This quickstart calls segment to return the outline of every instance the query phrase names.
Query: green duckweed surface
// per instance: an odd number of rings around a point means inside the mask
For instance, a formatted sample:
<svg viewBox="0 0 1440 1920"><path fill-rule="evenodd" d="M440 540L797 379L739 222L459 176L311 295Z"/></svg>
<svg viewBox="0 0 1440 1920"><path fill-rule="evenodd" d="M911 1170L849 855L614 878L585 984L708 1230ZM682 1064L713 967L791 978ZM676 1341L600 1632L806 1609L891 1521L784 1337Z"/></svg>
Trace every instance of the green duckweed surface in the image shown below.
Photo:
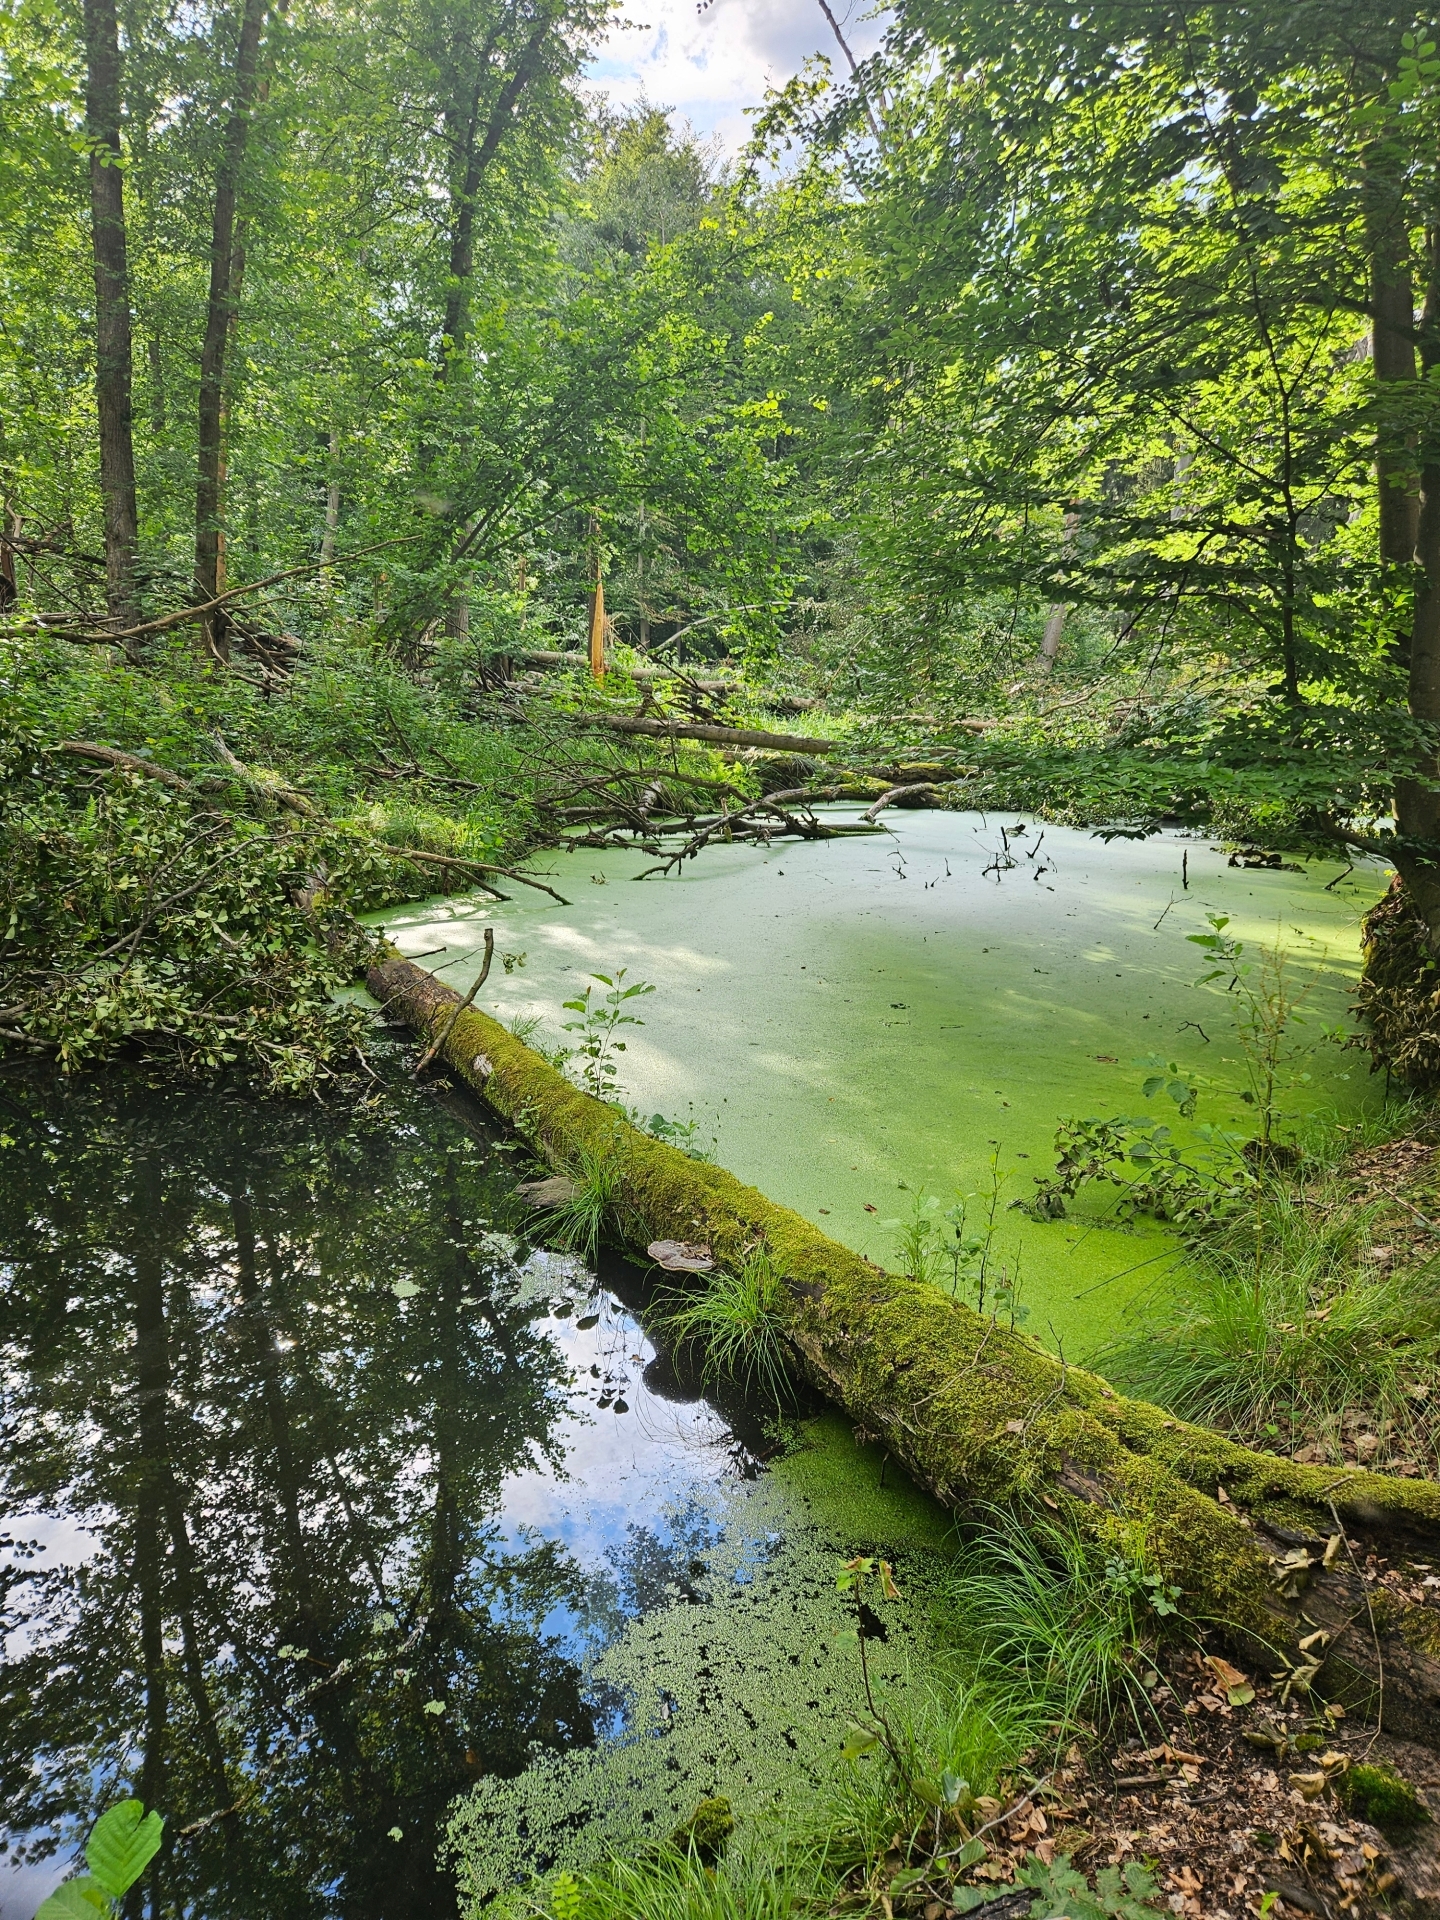
<svg viewBox="0 0 1440 1920"><path fill-rule="evenodd" d="M534 1765L513 1778L487 1777L453 1807L445 1844L467 1913L539 1869L582 1868L671 1832L704 1796L724 1794L748 1828L771 1813L793 1817L831 1780L846 1728L866 1711L848 1601L835 1591L838 1563L856 1552L878 1552L892 1560L902 1597L888 1608L883 1637L868 1642L872 1680L899 1712L953 1678L940 1653L931 1617L950 1549L949 1518L891 1467L882 1484L883 1455L859 1445L842 1419L827 1416L806 1423L798 1448L750 1484L722 1483L672 1517L671 1536L695 1543L688 1563L671 1553L656 1562L666 1584L642 1615L606 1644L587 1672L593 1698L624 1704L624 1735L608 1743L537 1755Z"/></svg>
<svg viewBox="0 0 1440 1920"><path fill-rule="evenodd" d="M1206 912L1231 915L1233 934L1286 948L1297 984L1313 978L1303 1041L1342 1023L1359 963L1359 917L1384 887L1384 870L1318 863L1305 873L1237 870L1205 842L1172 834L1112 844L1055 826L1009 835L1014 867L989 874L1013 821L940 811L889 812L887 833L819 842L711 848L679 875L635 883L646 855L583 850L538 861L570 906L522 890L499 906L456 896L381 916L401 949L465 990L486 923L496 926L498 952L526 957L507 972L497 963L479 1003L501 1019L538 1015L542 1044L564 1043L562 1006L597 969L655 983L617 1065L640 1115L695 1120L719 1162L861 1252L894 1264L894 1221L911 1203L900 1182L950 1199L984 1191L994 1153L1005 1176L997 1246L1009 1266L1018 1259L1031 1330L1080 1359L1150 1296L1178 1257L1165 1229L1108 1225L1099 1200L1065 1223L1035 1223L1007 1206L1052 1165L1051 1142L1059 1118L1142 1112L1140 1059L1158 1053L1218 1082L1239 1083L1233 1004L1218 987L1196 988L1204 957L1186 936L1206 931ZM1318 1043L1291 1109L1353 1114L1379 1098L1362 1056ZM1248 1130L1244 1106L1217 1093L1200 1115Z"/></svg>

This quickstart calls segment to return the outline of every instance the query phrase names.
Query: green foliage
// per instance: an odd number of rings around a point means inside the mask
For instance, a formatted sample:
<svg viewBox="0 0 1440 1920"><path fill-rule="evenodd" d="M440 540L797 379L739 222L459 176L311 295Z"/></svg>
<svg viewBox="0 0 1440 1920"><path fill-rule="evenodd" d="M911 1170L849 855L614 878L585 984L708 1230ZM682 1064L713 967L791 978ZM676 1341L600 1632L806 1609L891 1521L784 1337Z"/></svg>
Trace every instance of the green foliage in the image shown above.
<svg viewBox="0 0 1440 1920"><path fill-rule="evenodd" d="M1145 1683L1157 1630L1177 1613L1179 1595L1146 1563L1143 1538L1133 1542L1127 1554L1100 1559L1093 1544L1039 1512L1021 1519L997 1510L983 1530L967 1536L961 1556L946 1583L947 1616L964 1652L981 1666L993 1689L1049 1724L1051 1738L1062 1743L1087 1727L1129 1719L1139 1725L1155 1722Z"/></svg>
<svg viewBox="0 0 1440 1920"><path fill-rule="evenodd" d="M1001 1192L1011 1175L1000 1172L998 1150L990 1154L988 1187L984 1193L960 1196L948 1207L924 1189L913 1190L909 1216L881 1221L882 1228L895 1234L901 1271L915 1280L943 1286L955 1299L967 1294L979 1312L1005 1321L1012 1331L1027 1319L1030 1311L1021 1300L1020 1257L1017 1249L1013 1266L996 1264L994 1242L998 1230Z"/></svg>
<svg viewBox="0 0 1440 1920"><path fill-rule="evenodd" d="M563 1003L566 1009L581 1016L575 1021L564 1023L564 1030L579 1035L574 1052L582 1060L581 1075L585 1090L598 1099L615 1100L620 1092L615 1056L626 1051L626 1041L617 1037L619 1028L643 1026L643 1019L624 1010L632 1000L655 991L653 984L641 982L624 983L627 969L619 968L613 976L595 972L579 996ZM607 990L598 999L594 998L597 983Z"/></svg>
<svg viewBox="0 0 1440 1920"><path fill-rule="evenodd" d="M749 1249L734 1270L722 1270L707 1277L702 1293L677 1295L663 1317L667 1338L698 1353L704 1382L730 1381L757 1398L781 1405L793 1399L788 1345L782 1330L783 1278L770 1253L761 1245Z"/></svg>
<svg viewBox="0 0 1440 1920"><path fill-rule="evenodd" d="M1283 1433L1288 1447L1318 1445L1324 1457L1337 1459L1364 1434L1368 1464L1436 1456L1435 1415L1428 1406L1440 1352L1440 1304L1427 1272L1377 1266L1368 1259L1381 1203L1362 1204L1324 1178L1296 1187L1276 1177L1257 1185L1250 1205L1193 1243L1183 1285L1135 1334L1101 1355L1096 1363L1115 1381L1189 1419L1225 1430L1263 1448Z"/></svg>
<svg viewBox="0 0 1440 1920"><path fill-rule="evenodd" d="M712 1867L695 1851L660 1849L641 1859L615 1858L603 1869L579 1875L563 1871L533 1893L513 1897L500 1903L507 1920L625 1920L787 1920L806 1905L814 1887L812 1877L782 1863L772 1865L747 1858Z"/></svg>
<svg viewBox="0 0 1440 1920"><path fill-rule="evenodd" d="M1103 1920L1106 1915L1115 1920L1149 1920L1167 1908L1154 1872L1141 1861L1129 1861L1122 1867L1102 1867L1092 1882L1062 1854L1048 1864L1032 1853L1017 1873L1016 1884L1036 1889L1036 1898L1030 1909L1031 1920L1054 1920L1058 1916L1069 1916L1069 1920Z"/></svg>
<svg viewBox="0 0 1440 1920"><path fill-rule="evenodd" d="M560 1246L580 1254L589 1264L594 1262L606 1230L614 1221L615 1213L624 1185L624 1169L614 1152L579 1146L572 1170L573 1194L544 1215L545 1232Z"/></svg>
<svg viewBox="0 0 1440 1920"><path fill-rule="evenodd" d="M1430 1820L1431 1816L1413 1786L1389 1766L1382 1763L1363 1762L1345 1770L1336 1780L1336 1791L1344 1807L1353 1817L1370 1822L1390 1838L1403 1838Z"/></svg>
<svg viewBox="0 0 1440 1920"><path fill-rule="evenodd" d="M106 1915L117 1912L124 1897L139 1880L163 1841L164 1817L152 1810L147 1813L139 1799L124 1799L108 1809L97 1819L84 1849L90 1874L67 1881L39 1907L35 1920L93 1920L97 1913Z"/></svg>

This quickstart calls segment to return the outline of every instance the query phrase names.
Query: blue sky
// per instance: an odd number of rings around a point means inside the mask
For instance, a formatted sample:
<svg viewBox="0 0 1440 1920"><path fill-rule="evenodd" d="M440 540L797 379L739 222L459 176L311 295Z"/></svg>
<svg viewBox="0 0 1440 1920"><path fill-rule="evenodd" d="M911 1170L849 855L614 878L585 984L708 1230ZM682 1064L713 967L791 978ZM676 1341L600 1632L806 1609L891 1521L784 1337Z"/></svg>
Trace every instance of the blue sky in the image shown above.
<svg viewBox="0 0 1440 1920"><path fill-rule="evenodd" d="M590 82L624 107L643 97L689 121L699 135L713 137L724 154L732 154L745 142L751 126L744 109L760 106L768 86L782 86L812 52L825 51L841 72L844 59L816 0L715 0L699 15L694 0L625 0L623 18L612 27L589 71ZM879 41L883 22L869 17L876 0L830 0L857 58L872 50Z"/></svg>

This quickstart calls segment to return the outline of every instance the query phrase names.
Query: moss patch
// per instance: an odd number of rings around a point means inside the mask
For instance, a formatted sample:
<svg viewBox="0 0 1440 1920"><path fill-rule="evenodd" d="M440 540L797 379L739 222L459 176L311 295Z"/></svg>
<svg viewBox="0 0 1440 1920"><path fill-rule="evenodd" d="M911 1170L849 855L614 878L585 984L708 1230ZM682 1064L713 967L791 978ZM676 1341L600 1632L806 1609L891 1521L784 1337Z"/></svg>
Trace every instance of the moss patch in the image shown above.
<svg viewBox="0 0 1440 1920"><path fill-rule="evenodd" d="M1389 1766L1366 1763L1350 1768L1337 1783L1337 1791L1347 1811L1377 1827L1388 1836L1397 1836L1411 1831L1430 1820L1430 1815L1413 1787Z"/></svg>

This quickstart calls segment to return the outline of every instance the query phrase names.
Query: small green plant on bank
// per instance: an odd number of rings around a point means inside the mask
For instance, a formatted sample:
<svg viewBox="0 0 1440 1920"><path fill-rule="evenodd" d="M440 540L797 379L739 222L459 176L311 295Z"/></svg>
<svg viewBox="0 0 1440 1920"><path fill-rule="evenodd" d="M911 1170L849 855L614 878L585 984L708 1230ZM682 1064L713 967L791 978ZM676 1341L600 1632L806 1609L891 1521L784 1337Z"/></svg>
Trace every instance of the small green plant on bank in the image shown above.
<svg viewBox="0 0 1440 1920"><path fill-rule="evenodd" d="M1195 1126L1193 1142L1182 1146L1169 1124L1146 1115L1062 1120L1055 1134L1056 1167L1053 1175L1036 1177L1034 1195L1015 1204L1041 1221L1065 1218L1069 1203L1086 1187L1104 1183L1120 1190L1112 1215L1123 1222L1143 1213L1185 1227L1209 1226L1254 1197L1261 1168L1293 1164L1297 1151L1275 1137L1286 1114L1285 1097L1311 1080L1301 1064L1314 1047L1291 1039L1292 1028L1305 1024L1300 1011L1314 984L1292 993L1287 974L1287 957L1279 946L1262 948L1258 962L1245 959L1245 944L1228 934L1228 917L1208 914L1209 933L1186 936L1209 955L1212 965L1194 984L1222 982L1238 1008L1236 1030L1245 1082L1239 1089L1202 1078L1155 1054L1135 1063L1147 1069L1141 1090L1145 1099L1167 1098L1181 1121L1194 1119L1202 1093L1239 1099L1254 1110L1259 1131L1252 1139L1209 1123Z"/></svg>
<svg viewBox="0 0 1440 1920"><path fill-rule="evenodd" d="M598 1099L617 1102L621 1091L615 1057L626 1050L626 1042L618 1037L621 1027L644 1025L643 1019L626 1010L635 999L655 991L653 984L642 982L625 983L627 970L621 967L612 975L594 973L580 995L563 1003L566 1010L576 1013L580 1018L564 1024L564 1031L580 1036L572 1053L581 1062L580 1073L584 1089ZM596 997L597 985L606 990Z"/></svg>
<svg viewBox="0 0 1440 1920"><path fill-rule="evenodd" d="M1288 956L1279 943L1261 948L1258 963L1244 959L1245 944L1228 934L1229 916L1208 914L1210 933L1189 935L1186 939L1209 954L1212 964L1195 984L1199 987L1223 980L1227 994L1235 994L1240 1006L1237 1031L1247 1082L1239 1097L1254 1109L1259 1126L1258 1142L1263 1155L1273 1150L1275 1129L1282 1117L1282 1095L1308 1083L1311 1077L1298 1063L1314 1049L1290 1041L1291 1029L1306 1024L1300 1010L1313 991L1314 981L1295 994L1288 980Z"/></svg>
<svg viewBox="0 0 1440 1920"><path fill-rule="evenodd" d="M545 1234L563 1248L580 1254L589 1264L594 1264L606 1227L616 1212L624 1186L624 1169L616 1152L580 1145L571 1170L573 1193L544 1216Z"/></svg>
<svg viewBox="0 0 1440 1920"><path fill-rule="evenodd" d="M746 1393L780 1406L792 1398L787 1348L780 1317L783 1294L782 1277L770 1253L761 1245L747 1251L735 1271L721 1271L709 1276L703 1292L695 1296L681 1295L665 1316L666 1333L677 1344L699 1350L702 1381L707 1385L723 1379L739 1386Z"/></svg>
<svg viewBox="0 0 1440 1920"><path fill-rule="evenodd" d="M635 1124L661 1142L675 1147L692 1159L705 1163L713 1163L718 1146L718 1135L712 1122L708 1146L702 1143L702 1121L695 1113L692 1101L689 1110L689 1117L685 1121L673 1120L656 1111L643 1123L638 1113L631 1116Z"/></svg>
<svg viewBox="0 0 1440 1920"><path fill-rule="evenodd" d="M88 1873L65 1882L41 1904L35 1920L96 1920L96 1915L115 1915L126 1894L139 1880L162 1843L164 1818L153 1810L147 1813L139 1800L127 1799L106 1810L97 1820L86 1843L85 1854Z"/></svg>

